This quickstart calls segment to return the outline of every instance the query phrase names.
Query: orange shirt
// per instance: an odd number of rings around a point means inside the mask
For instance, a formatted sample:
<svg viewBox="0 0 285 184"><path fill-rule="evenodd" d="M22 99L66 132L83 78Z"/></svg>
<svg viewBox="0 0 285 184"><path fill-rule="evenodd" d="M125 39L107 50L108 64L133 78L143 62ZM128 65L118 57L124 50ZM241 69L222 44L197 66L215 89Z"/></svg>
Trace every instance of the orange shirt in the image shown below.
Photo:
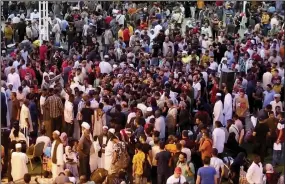
<svg viewBox="0 0 285 184"><path fill-rule="evenodd" d="M213 145L212 141L213 140L207 139L203 141L204 142L200 144L199 150L201 153L202 161L206 156L211 157L212 155L212 145Z"/></svg>

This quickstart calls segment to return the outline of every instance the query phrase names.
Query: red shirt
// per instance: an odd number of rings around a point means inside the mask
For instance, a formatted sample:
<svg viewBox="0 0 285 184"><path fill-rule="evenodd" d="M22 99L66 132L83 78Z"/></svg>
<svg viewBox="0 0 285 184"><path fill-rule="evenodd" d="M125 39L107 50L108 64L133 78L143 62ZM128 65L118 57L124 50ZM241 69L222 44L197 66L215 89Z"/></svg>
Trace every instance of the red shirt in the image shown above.
<svg viewBox="0 0 285 184"><path fill-rule="evenodd" d="M28 67L25 69L23 69L19 71L20 73L20 77L21 79L25 79L25 77L27 74L31 74L29 75L32 76L32 79L35 79L36 75L35 77L35 73L34 70Z"/></svg>
<svg viewBox="0 0 285 184"><path fill-rule="evenodd" d="M216 6L223 6L223 1L216 1Z"/></svg>
<svg viewBox="0 0 285 184"><path fill-rule="evenodd" d="M110 23L112 19L112 17L111 16L107 16L105 19L105 23L107 24L111 24Z"/></svg>
<svg viewBox="0 0 285 184"><path fill-rule="evenodd" d="M40 60L42 61L46 59L46 56L48 49L46 45L42 45L41 47L40 45L39 52L40 56Z"/></svg>
<svg viewBox="0 0 285 184"><path fill-rule="evenodd" d="M125 41L129 41L130 39L130 33L128 29L129 28L127 28L123 30L123 40Z"/></svg>

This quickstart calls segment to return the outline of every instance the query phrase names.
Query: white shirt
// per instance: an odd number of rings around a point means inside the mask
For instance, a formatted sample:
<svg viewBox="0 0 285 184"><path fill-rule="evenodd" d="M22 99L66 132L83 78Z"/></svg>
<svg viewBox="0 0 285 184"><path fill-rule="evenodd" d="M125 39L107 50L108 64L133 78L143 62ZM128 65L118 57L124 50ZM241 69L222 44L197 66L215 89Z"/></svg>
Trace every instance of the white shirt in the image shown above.
<svg viewBox="0 0 285 184"><path fill-rule="evenodd" d="M212 135L213 137L213 148L216 148L218 151L218 153L222 153L224 149L225 139L225 131L223 129L219 128L215 128Z"/></svg>
<svg viewBox="0 0 285 184"><path fill-rule="evenodd" d="M219 179L220 177L220 169L223 169L224 168L224 164L222 160L220 158L216 157L211 157L210 164L210 166L214 167L216 171L216 175Z"/></svg>
<svg viewBox="0 0 285 184"><path fill-rule="evenodd" d="M113 70L111 64L105 61L101 61L99 65L100 70L102 74L106 73L107 74L111 73Z"/></svg>
<svg viewBox="0 0 285 184"><path fill-rule="evenodd" d="M271 101L270 104L271 106L272 104L272 110L276 116L276 107L279 106L281 110L282 113L283 111L283 106L281 101L277 102L274 100L275 101Z"/></svg>
<svg viewBox="0 0 285 184"><path fill-rule="evenodd" d="M21 83L20 79L19 74L15 73L12 74L11 72L9 75L8 73L7 82L8 83L12 83L13 85L13 90L17 91L19 87L20 85L21 87Z"/></svg>
<svg viewBox="0 0 285 184"><path fill-rule="evenodd" d="M20 18L17 16L13 18L12 21L13 24L16 24L20 22Z"/></svg>
<svg viewBox="0 0 285 184"><path fill-rule="evenodd" d="M263 88L266 89L267 85L270 84L271 84L272 78L272 74L269 72L267 72L263 74L263 80L262 78Z"/></svg>
<svg viewBox="0 0 285 184"><path fill-rule="evenodd" d="M124 25L125 19L125 15L119 14L116 16L116 20L119 24L120 25Z"/></svg>
<svg viewBox="0 0 285 184"><path fill-rule="evenodd" d="M155 123L154 128L155 130L160 132L159 138L162 139L166 138L165 137L165 121L164 117L160 116L160 117L155 119Z"/></svg>
<svg viewBox="0 0 285 184"><path fill-rule="evenodd" d="M30 18L31 20L35 19L39 19L39 13L37 12L33 12L30 14Z"/></svg>
<svg viewBox="0 0 285 184"><path fill-rule="evenodd" d="M40 136L36 139L36 144L40 142L44 142L45 143L43 151L47 148L45 147L51 146L51 141L49 137L44 135Z"/></svg>
<svg viewBox="0 0 285 184"><path fill-rule="evenodd" d="M152 148L152 158L153 156L152 165L153 165L157 166L157 162L155 158L157 153L161 152L160 151L160 149L158 145L154 145Z"/></svg>
<svg viewBox="0 0 285 184"><path fill-rule="evenodd" d="M157 24L154 28L154 35L157 36L159 34L160 30L164 29L163 28L160 24Z"/></svg>
<svg viewBox="0 0 285 184"><path fill-rule="evenodd" d="M181 149L181 152L185 153L187 156L187 162L191 160L191 150L189 148L185 148L185 147Z"/></svg>
<svg viewBox="0 0 285 184"><path fill-rule="evenodd" d="M137 115L136 114L135 112L132 112L128 114L127 120L127 124L129 124L132 118L133 118Z"/></svg>
<svg viewBox="0 0 285 184"><path fill-rule="evenodd" d="M257 164L253 162L250 167L249 166L246 176L246 180L247 178L248 183L253 184L262 184L263 182L263 168L261 163Z"/></svg>
<svg viewBox="0 0 285 184"><path fill-rule="evenodd" d="M170 176L167 180L166 184L170 184L179 183L180 180L180 184L182 184L186 182L186 178L182 175L181 174L180 178L175 178L173 174L172 176Z"/></svg>
<svg viewBox="0 0 285 184"><path fill-rule="evenodd" d="M41 96L40 97L40 104L41 114L43 114L43 110L42 106L44 105L46 98L47 97Z"/></svg>
<svg viewBox="0 0 285 184"><path fill-rule="evenodd" d="M194 99L197 99L198 93L200 90L201 92L201 86L200 82L196 82L198 83L193 83L194 93Z"/></svg>
<svg viewBox="0 0 285 184"><path fill-rule="evenodd" d="M73 124L73 122L72 122L74 119L73 102L72 104L70 101L66 100L64 106L64 119L66 123L70 123Z"/></svg>
<svg viewBox="0 0 285 184"><path fill-rule="evenodd" d="M210 63L209 69L216 71L217 71L218 67L218 64L217 63L213 61L213 62Z"/></svg>
<svg viewBox="0 0 285 184"><path fill-rule="evenodd" d="M28 121L30 125L30 127L29 131L33 131L32 122L29 109L24 103L21 107L20 115L20 119L19 124L21 129L29 127L28 126L26 120L28 117Z"/></svg>

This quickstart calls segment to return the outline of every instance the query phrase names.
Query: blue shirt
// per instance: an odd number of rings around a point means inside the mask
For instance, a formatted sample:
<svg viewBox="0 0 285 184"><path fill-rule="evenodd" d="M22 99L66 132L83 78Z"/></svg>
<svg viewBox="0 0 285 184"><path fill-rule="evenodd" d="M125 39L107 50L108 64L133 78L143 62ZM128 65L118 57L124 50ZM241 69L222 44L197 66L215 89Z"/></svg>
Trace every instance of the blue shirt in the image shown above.
<svg viewBox="0 0 285 184"><path fill-rule="evenodd" d="M209 166L207 167L202 167L198 169L198 175L199 175L201 180L201 184L215 184L214 178L215 180L216 171L214 167Z"/></svg>
<svg viewBox="0 0 285 184"><path fill-rule="evenodd" d="M272 89L270 92L266 91L263 92L264 96L263 108L267 106L269 103L270 105L270 102L274 100L274 95L275 93Z"/></svg>

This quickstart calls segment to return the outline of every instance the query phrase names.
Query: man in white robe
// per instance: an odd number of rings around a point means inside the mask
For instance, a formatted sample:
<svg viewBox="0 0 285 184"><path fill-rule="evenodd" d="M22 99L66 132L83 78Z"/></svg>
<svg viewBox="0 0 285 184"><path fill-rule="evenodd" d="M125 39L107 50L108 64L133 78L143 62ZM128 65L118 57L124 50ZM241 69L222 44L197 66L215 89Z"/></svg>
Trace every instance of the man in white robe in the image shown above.
<svg viewBox="0 0 285 184"><path fill-rule="evenodd" d="M113 153L114 152L113 148L113 144L114 145L112 141L108 141L107 145L105 149L105 153L104 168L108 171L109 171L111 166ZM112 128L108 130L109 134L113 134L115 133L115 129Z"/></svg>
<svg viewBox="0 0 285 184"><path fill-rule="evenodd" d="M216 96L216 102L214 106L213 115L214 116L213 119L213 128L214 126L216 121L220 121L223 125L224 124L223 121L224 123L223 108L223 104L221 100L221 93L217 93Z"/></svg>
<svg viewBox="0 0 285 184"><path fill-rule="evenodd" d="M103 126L103 130L101 135L98 136L96 141L94 141L96 153L98 154L98 168L105 168L105 149L107 145L107 144L109 141L109 139L107 135L108 131L108 127L107 126Z"/></svg>
<svg viewBox="0 0 285 184"><path fill-rule="evenodd" d="M21 87L21 83L19 74L14 71L16 71L14 67L11 68L11 73L8 74L7 79L7 83L11 83L13 86L13 91L17 91L19 87L20 85Z"/></svg>
<svg viewBox="0 0 285 184"><path fill-rule="evenodd" d="M64 163L63 156L64 152L63 145L59 137L60 136L60 132L58 130L54 130L53 135L52 134L54 141L52 144L51 150L52 164L52 168L51 170L52 174L52 178L54 179L62 172L64 172Z"/></svg>
<svg viewBox="0 0 285 184"><path fill-rule="evenodd" d="M27 162L28 164L28 158L26 154L21 152L22 145L19 143L17 144L16 145L16 152L13 152L11 156L11 168L12 166L11 174L13 178L13 181L17 181L18 180L23 179L24 176L27 172L28 174Z"/></svg>
<svg viewBox="0 0 285 184"><path fill-rule="evenodd" d="M233 105L233 101L232 96L228 91L227 87L224 87L225 96L224 101L224 106L223 110L224 118L224 123L225 123L230 119L232 119Z"/></svg>

